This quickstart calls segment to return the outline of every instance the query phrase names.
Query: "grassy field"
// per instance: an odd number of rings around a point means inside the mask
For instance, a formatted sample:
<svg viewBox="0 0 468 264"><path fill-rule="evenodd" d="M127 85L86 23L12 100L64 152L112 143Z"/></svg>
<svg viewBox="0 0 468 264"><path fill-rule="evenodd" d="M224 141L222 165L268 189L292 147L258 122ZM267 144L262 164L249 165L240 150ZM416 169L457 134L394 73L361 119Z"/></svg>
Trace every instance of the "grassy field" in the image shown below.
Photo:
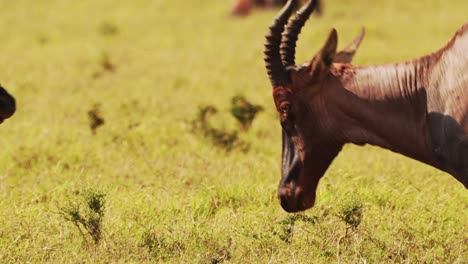
<svg viewBox="0 0 468 264"><path fill-rule="evenodd" d="M201 263L468 263L468 192L449 175L409 159L375 147L347 146L320 182L316 207L302 214L287 214L281 208L275 195L280 176L280 128L271 97L271 88L263 66L263 36L276 11L263 11L243 20L229 17L231 1L209 0L200 1L138 0L130 1L0 0L0 81L17 99L18 112L0 127L0 263L138 263L142 262ZM342 46L356 35L362 26L367 27L367 34L354 64L379 64L415 58L441 48L460 26L467 21L468 0L376 1L325 0L325 14L320 18L314 17L306 24L298 44L297 58L300 62L311 59L332 26L337 28ZM239 94L264 107L248 131L242 131L230 113L231 98ZM221 133L239 133L232 147L212 134L200 132L198 118L200 106L216 107L218 112L209 117L209 125ZM92 133L89 112L104 118L105 123Z"/></svg>

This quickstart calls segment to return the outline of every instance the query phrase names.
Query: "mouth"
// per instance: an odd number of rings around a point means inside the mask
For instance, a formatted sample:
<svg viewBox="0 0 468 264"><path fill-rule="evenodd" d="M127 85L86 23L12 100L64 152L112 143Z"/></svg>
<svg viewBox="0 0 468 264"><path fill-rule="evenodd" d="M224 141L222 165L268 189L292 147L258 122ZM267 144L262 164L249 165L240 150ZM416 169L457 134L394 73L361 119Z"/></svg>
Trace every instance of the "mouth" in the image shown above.
<svg viewBox="0 0 468 264"><path fill-rule="evenodd" d="M314 206L315 200L315 194L306 195L306 194L302 188L291 183L284 186L280 186L278 190L278 198L280 202L282 208L287 212L292 213L296 212L303 211L310 208Z"/></svg>
<svg viewBox="0 0 468 264"><path fill-rule="evenodd" d="M0 114L0 124L3 123L4 120L9 118L13 115L14 111L15 110L8 109L3 110L4 112Z"/></svg>
<svg viewBox="0 0 468 264"><path fill-rule="evenodd" d="M278 191L278 197L280 201L281 206L285 211L290 213L295 212L297 212L303 210L301 204L302 206L301 200L302 192L296 188L291 186L292 185L287 185L289 186L280 187Z"/></svg>

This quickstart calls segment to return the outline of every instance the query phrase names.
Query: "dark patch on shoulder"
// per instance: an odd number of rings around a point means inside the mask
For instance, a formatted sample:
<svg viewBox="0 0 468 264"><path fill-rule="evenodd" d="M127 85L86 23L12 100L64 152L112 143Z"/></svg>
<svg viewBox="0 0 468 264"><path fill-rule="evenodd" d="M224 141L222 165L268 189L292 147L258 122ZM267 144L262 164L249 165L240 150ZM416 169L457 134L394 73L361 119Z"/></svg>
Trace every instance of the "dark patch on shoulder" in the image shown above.
<svg viewBox="0 0 468 264"><path fill-rule="evenodd" d="M465 134L463 128L452 117L438 113L429 113L428 118L428 129L429 135L428 140L428 144L432 154L439 168L451 174L466 187L468 187L468 135Z"/></svg>

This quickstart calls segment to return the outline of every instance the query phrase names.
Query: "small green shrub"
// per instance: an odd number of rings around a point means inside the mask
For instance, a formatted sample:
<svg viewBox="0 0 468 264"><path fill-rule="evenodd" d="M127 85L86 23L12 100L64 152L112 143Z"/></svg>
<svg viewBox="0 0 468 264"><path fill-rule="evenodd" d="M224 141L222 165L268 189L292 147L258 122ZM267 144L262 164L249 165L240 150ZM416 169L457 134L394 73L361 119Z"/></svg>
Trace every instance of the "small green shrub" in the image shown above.
<svg viewBox="0 0 468 264"><path fill-rule="evenodd" d="M105 212L105 193L101 191L93 189L87 189L83 191L81 199L74 201L69 201L68 204L59 208L59 212L65 220L71 222L78 230L87 243L86 233L92 238L95 244L98 244L102 237L102 223Z"/></svg>
<svg viewBox="0 0 468 264"><path fill-rule="evenodd" d="M198 107L199 109L196 118L191 122L192 126L192 132L200 134L209 139L216 146L225 150L229 152L235 149L238 149L244 152L247 152L249 148L249 145L243 141L239 139L238 132L236 131L228 131L211 126L208 120L210 116L211 117L219 111L213 106L209 105L203 105Z"/></svg>
<svg viewBox="0 0 468 264"><path fill-rule="evenodd" d="M294 229L296 222L301 221L305 223L312 224L312 225L316 223L317 221L317 217L313 216L312 217L302 214L294 214L288 216L283 220L279 222L280 227L280 231L279 232L275 232L279 237L282 240L287 243L291 243L292 239L294 235Z"/></svg>
<svg viewBox="0 0 468 264"><path fill-rule="evenodd" d="M259 112L263 111L263 107L259 105L255 105L250 102L242 95L237 95L231 98L231 113L236 120L240 123L241 130L246 131L250 129L251 125L256 116Z"/></svg>
<svg viewBox="0 0 468 264"><path fill-rule="evenodd" d="M164 232L160 230L156 230L154 227L150 227L142 234L141 241L139 244L140 247L146 248L151 255L156 259L165 260L175 256L176 255L180 255L187 249L182 238L177 236L177 234L173 234L170 229Z"/></svg>
<svg viewBox="0 0 468 264"><path fill-rule="evenodd" d="M339 218L346 223L348 229L350 228L354 230L361 224L363 216L363 210L364 206L362 200L358 197L351 195L343 201L337 214L338 218Z"/></svg>
<svg viewBox="0 0 468 264"><path fill-rule="evenodd" d="M118 26L113 23L109 21L104 21L99 25L98 30L102 35L108 37L116 35L120 32L119 31Z"/></svg>

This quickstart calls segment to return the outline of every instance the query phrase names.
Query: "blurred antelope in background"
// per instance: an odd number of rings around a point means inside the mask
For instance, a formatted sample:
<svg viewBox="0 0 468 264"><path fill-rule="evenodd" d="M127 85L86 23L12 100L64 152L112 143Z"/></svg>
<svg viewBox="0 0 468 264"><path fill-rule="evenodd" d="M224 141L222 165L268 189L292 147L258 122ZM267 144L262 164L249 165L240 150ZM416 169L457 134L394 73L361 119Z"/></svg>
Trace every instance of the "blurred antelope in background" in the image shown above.
<svg viewBox="0 0 468 264"><path fill-rule="evenodd" d="M281 7L285 5L287 1L288 0L237 0L231 11L232 14L238 16L245 16L249 15L253 8L270 8ZM318 2L315 12L317 13L315 14L321 14L322 8L321 2ZM299 3L302 4L306 2L305 0L299 0Z"/></svg>
<svg viewBox="0 0 468 264"><path fill-rule="evenodd" d="M14 113L16 109L16 105L15 100L1 85L0 87L0 123L1 123L6 119L11 117Z"/></svg>
<svg viewBox="0 0 468 264"><path fill-rule="evenodd" d="M317 5L317 0L311 0L287 23L297 1L289 0L273 22L266 37L265 50L266 69L273 87L273 96L282 127L282 176L277 194L283 209L289 212L304 210L314 206L317 184L346 142L361 145L370 144L382 147L430 165L450 174L468 188L468 23L459 29L447 45L435 53L407 62L377 66L354 66L349 64L363 36L363 32L346 50L337 52L337 32L333 28L321 50L309 62L302 65L295 65L295 46L300 30Z"/></svg>

